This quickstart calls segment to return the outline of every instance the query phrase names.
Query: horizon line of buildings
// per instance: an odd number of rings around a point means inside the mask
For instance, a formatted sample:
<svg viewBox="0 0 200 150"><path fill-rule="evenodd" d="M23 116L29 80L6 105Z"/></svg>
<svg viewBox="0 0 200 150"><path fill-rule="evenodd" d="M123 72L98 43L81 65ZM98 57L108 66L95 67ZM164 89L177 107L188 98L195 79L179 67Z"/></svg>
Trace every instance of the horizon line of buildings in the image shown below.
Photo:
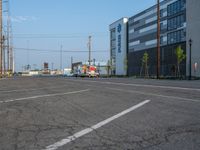
<svg viewBox="0 0 200 150"><path fill-rule="evenodd" d="M200 0L164 0L160 2L160 71L160 76L175 76L177 68L177 60L175 52L177 47L180 45L186 55L186 59L182 61L180 65L180 69L182 76L188 77L190 74L190 66L191 68L191 75L194 77L200 77L200 17L199 13L200 5ZM129 18L122 18L116 21L110 25L110 59L112 66L112 75L120 75L137 76L141 75L142 63L141 59L146 51L149 56L148 67L148 71L150 76L156 76L157 72L157 23L158 19L157 14L157 4ZM191 61L190 58L190 49L191 51Z"/></svg>

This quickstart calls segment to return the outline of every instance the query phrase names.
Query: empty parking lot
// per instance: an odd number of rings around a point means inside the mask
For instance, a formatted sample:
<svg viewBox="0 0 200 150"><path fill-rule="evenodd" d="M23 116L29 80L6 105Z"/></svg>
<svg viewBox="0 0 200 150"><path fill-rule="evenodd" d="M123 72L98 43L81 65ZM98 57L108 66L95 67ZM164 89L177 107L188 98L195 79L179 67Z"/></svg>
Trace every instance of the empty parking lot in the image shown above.
<svg viewBox="0 0 200 150"><path fill-rule="evenodd" d="M0 80L0 150L82 150L138 150L142 149L151 150L170 150L174 149L179 150L198 150L200 146L200 81L182 81L160 80L150 80L121 78L105 79L92 79L47 77L35 78L27 78L20 78Z"/></svg>

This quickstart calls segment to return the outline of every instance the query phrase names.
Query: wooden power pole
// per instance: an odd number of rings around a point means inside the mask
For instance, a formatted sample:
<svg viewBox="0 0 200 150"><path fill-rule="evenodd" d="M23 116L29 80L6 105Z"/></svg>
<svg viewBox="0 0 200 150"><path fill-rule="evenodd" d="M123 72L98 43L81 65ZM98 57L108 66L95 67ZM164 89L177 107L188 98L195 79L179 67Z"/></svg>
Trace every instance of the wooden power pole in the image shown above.
<svg viewBox="0 0 200 150"><path fill-rule="evenodd" d="M2 33L2 0L0 0L0 77L2 77L2 75L3 71L2 73L3 67L3 40L2 36L3 38Z"/></svg>
<svg viewBox="0 0 200 150"><path fill-rule="evenodd" d="M60 48L60 71L62 71L62 66L63 68L62 64L63 62L62 61L63 55L62 57L63 53L62 55L63 51L63 45L61 45Z"/></svg>
<svg viewBox="0 0 200 150"><path fill-rule="evenodd" d="M88 59L89 63L89 67L91 64L91 42L92 36L89 36L89 41L88 45L89 51L89 61Z"/></svg>
<svg viewBox="0 0 200 150"><path fill-rule="evenodd" d="M157 79L161 78L160 77L160 0L157 0Z"/></svg>

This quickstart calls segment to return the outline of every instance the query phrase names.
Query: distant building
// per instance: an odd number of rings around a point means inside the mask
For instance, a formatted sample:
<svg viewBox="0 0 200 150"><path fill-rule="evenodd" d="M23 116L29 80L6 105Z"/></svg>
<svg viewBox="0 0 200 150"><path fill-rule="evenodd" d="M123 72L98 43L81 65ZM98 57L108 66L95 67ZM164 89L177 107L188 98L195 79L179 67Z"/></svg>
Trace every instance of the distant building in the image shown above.
<svg viewBox="0 0 200 150"><path fill-rule="evenodd" d="M110 25L110 57L111 73L113 75L127 75L127 38L127 28L128 18L123 18L115 22Z"/></svg>
<svg viewBox="0 0 200 150"><path fill-rule="evenodd" d="M63 75L68 76L72 76L72 69L70 68L64 68Z"/></svg>
<svg viewBox="0 0 200 150"><path fill-rule="evenodd" d="M77 72L80 67L80 65L81 67L83 63L81 62L75 62L77 63L73 63L72 66L72 73L77 73Z"/></svg>
<svg viewBox="0 0 200 150"><path fill-rule="evenodd" d="M97 64L97 72L101 75L99 76L106 75L108 74L107 63L106 62L99 62L95 63Z"/></svg>
<svg viewBox="0 0 200 150"><path fill-rule="evenodd" d="M47 71L49 68L49 64L46 62L44 62L44 71Z"/></svg>

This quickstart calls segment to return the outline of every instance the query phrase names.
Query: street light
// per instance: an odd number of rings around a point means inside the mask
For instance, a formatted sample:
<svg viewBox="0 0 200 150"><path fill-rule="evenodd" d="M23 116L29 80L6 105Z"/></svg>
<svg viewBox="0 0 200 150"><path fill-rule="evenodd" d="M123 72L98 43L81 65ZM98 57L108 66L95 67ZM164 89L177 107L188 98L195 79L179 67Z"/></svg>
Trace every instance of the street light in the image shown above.
<svg viewBox="0 0 200 150"><path fill-rule="evenodd" d="M189 39L189 43L190 51L190 57L189 66L190 64L189 69L189 80L191 80L192 76L191 78L191 73L192 67L191 69L192 63L191 53L192 47L192 39Z"/></svg>

